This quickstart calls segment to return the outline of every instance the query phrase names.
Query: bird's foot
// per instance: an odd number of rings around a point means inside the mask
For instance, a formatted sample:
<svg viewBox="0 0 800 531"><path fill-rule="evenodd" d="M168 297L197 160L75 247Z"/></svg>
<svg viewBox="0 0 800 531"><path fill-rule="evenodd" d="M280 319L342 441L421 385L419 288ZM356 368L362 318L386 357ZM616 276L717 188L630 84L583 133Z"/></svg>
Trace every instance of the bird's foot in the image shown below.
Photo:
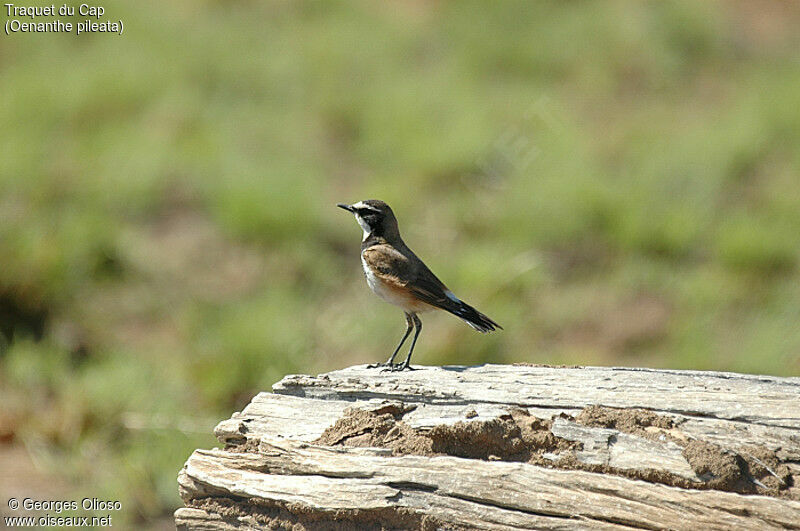
<svg viewBox="0 0 800 531"><path fill-rule="evenodd" d="M411 367L409 363L407 362L394 363L390 360L385 362L367 365L367 369L381 369L381 372L399 372L404 370L408 370L410 371L419 369Z"/></svg>
<svg viewBox="0 0 800 531"><path fill-rule="evenodd" d="M414 368L407 363L399 363L391 366L391 368L387 369L393 372L400 372L404 370L410 370L408 371L419 370L416 368Z"/></svg>
<svg viewBox="0 0 800 531"><path fill-rule="evenodd" d="M394 365L394 364L387 361L388 362L378 363L367 365L367 369L382 369L387 370L391 369Z"/></svg>

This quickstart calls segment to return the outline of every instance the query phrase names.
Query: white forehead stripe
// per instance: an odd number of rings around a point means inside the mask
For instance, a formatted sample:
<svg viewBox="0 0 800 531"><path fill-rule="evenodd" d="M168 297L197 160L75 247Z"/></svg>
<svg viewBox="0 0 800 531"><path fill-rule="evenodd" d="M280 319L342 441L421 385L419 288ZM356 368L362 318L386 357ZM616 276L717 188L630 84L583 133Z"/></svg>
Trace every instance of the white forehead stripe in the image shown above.
<svg viewBox="0 0 800 531"><path fill-rule="evenodd" d="M359 202L352 205L353 208L358 209L365 209L370 210L378 213L378 209L369 205L364 203L363 201L359 201Z"/></svg>

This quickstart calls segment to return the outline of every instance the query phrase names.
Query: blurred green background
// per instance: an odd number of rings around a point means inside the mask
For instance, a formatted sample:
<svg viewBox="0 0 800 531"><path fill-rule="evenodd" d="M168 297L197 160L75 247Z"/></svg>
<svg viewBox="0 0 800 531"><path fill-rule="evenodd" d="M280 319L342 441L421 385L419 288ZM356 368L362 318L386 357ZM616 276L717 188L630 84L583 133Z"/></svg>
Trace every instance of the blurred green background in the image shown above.
<svg viewBox="0 0 800 531"><path fill-rule="evenodd" d="M212 427L287 373L328 371L353 364L383 361L405 329L402 313L369 294L359 266L359 226L334 204L378 197L394 207L406 241L456 293L504 325L506 331L482 337L449 315L429 315L414 359L420 364L534 363L624 365L800 375L800 4L787 2L370 2L106 1L106 18L125 22L125 34L0 36L0 446L0 469L7 489L25 487L52 498L87 495L123 501L123 518L140 526L167 527L178 499L175 475L193 448L214 446Z"/></svg>

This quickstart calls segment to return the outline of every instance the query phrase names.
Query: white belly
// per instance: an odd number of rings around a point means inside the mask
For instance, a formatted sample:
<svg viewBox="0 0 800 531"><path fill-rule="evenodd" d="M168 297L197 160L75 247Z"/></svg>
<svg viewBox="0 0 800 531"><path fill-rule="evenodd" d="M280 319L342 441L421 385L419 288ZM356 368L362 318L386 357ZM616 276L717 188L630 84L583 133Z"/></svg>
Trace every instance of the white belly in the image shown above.
<svg viewBox="0 0 800 531"><path fill-rule="evenodd" d="M401 305L398 297L394 296L393 292L375 275L367 265L362 255L361 261L365 276L370 289L377 295L386 301L394 304Z"/></svg>

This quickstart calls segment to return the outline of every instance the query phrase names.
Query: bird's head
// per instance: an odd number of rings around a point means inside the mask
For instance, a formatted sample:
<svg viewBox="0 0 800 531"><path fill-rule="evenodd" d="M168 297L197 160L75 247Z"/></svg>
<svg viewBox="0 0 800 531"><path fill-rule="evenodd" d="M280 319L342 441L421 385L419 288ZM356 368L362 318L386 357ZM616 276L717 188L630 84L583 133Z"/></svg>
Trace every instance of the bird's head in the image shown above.
<svg viewBox="0 0 800 531"><path fill-rule="evenodd" d="M390 241L395 238L399 238L399 233L397 221L391 208L384 202L379 200L369 199L349 205L340 203L336 205L354 214L356 219L364 232L364 241L370 236L382 237Z"/></svg>

